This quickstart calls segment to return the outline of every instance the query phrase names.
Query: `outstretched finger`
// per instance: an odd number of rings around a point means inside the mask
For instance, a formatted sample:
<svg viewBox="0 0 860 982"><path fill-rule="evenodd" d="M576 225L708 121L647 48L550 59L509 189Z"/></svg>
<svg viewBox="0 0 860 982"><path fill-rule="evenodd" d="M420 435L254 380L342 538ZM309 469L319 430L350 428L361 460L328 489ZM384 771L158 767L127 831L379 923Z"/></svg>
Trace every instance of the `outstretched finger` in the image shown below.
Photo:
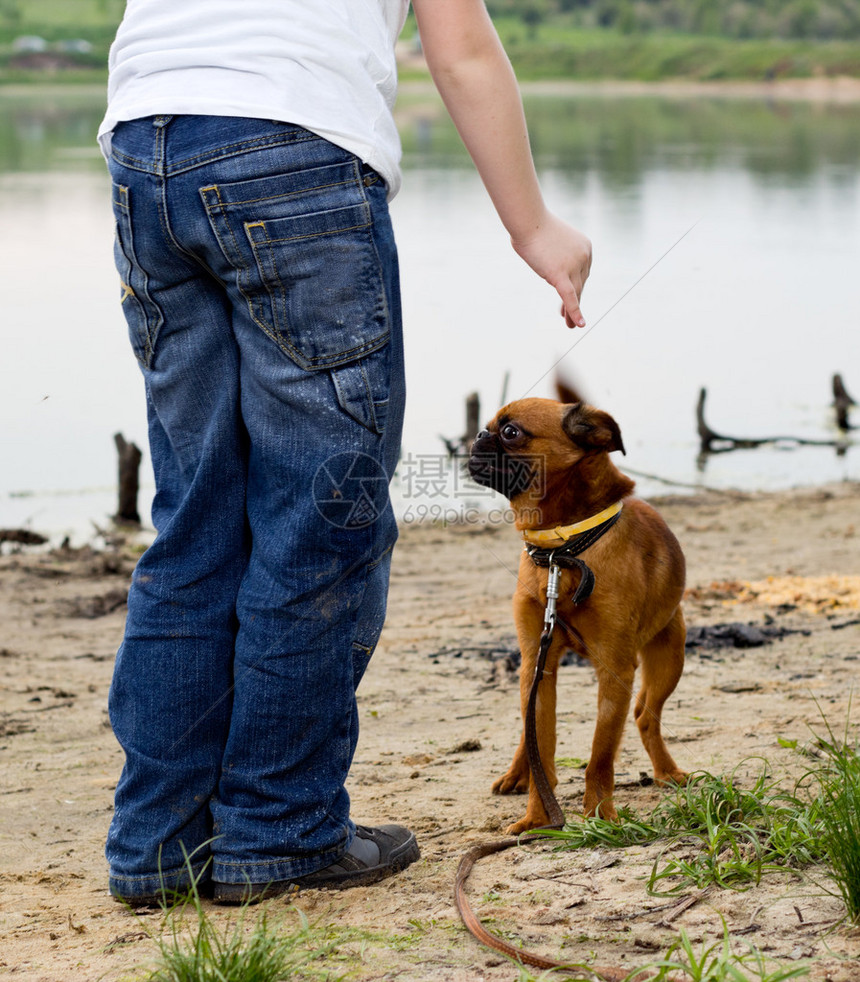
<svg viewBox="0 0 860 982"><path fill-rule="evenodd" d="M565 287L558 287L558 292L562 300L562 308L561 312L565 320L566 324L569 328L581 327L585 327L586 323L585 319L580 307L578 294L572 283L569 282Z"/></svg>

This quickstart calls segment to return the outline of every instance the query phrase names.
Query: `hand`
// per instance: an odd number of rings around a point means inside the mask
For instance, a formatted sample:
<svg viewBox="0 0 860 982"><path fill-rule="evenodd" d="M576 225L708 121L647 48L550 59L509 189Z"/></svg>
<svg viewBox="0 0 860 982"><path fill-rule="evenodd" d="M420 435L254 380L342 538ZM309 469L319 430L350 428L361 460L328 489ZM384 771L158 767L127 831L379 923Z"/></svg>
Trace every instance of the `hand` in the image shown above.
<svg viewBox="0 0 860 982"><path fill-rule="evenodd" d="M585 282L590 272L592 260L592 245L587 236L561 220L548 211L545 217L529 236L511 239L512 246L520 257L539 275L556 289L562 301L562 314L569 328L584 327L586 323L580 307L580 300Z"/></svg>

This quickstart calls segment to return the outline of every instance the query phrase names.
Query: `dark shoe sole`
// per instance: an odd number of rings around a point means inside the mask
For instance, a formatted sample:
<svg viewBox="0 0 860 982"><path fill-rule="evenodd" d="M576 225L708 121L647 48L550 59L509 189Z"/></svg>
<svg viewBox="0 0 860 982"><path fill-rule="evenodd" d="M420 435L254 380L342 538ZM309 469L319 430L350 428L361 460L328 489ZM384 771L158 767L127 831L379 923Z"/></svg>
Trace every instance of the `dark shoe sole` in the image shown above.
<svg viewBox="0 0 860 982"><path fill-rule="evenodd" d="M157 893L138 896L123 896L111 891L112 899L133 909L152 908L168 909L185 903L190 900L193 895L192 887L182 889L166 889ZM210 899L213 895L213 885L210 881L204 884L199 884L197 888L197 894L200 899Z"/></svg>
<svg viewBox="0 0 860 982"><path fill-rule="evenodd" d="M351 869L344 869L341 862L313 873L292 880L274 881L266 884L258 883L214 883L214 903L226 905L252 904L303 889L344 889L371 885L401 871L420 858L420 851L415 835L410 833L409 837L386 854L385 861L374 866Z"/></svg>
<svg viewBox="0 0 860 982"><path fill-rule="evenodd" d="M241 883L215 883L213 899L214 903L221 905L234 905L253 904L285 894L298 892L298 886L292 881L275 881L265 884Z"/></svg>

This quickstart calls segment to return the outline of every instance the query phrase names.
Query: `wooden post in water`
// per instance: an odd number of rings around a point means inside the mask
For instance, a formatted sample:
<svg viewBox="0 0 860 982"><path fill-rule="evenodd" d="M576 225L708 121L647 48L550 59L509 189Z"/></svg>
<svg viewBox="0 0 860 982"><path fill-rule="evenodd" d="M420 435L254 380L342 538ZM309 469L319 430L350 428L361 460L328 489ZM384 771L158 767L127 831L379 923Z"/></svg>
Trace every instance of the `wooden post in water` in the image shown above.
<svg viewBox="0 0 860 982"><path fill-rule="evenodd" d="M696 410L697 431L700 439L700 453L706 453L710 451L714 441L722 439L719 435L709 427L704 418L704 410L707 392L703 386L700 390Z"/></svg>
<svg viewBox="0 0 860 982"><path fill-rule="evenodd" d="M836 421L839 429L845 431L852 429L849 419L849 412L850 408L857 405L854 399L850 396L845 388L841 374L833 374L832 381L832 389L834 397L833 405L836 413Z"/></svg>
<svg viewBox="0 0 860 982"><path fill-rule="evenodd" d="M128 443L120 432L113 437L119 457L118 466L118 511L114 517L115 521L140 525L140 517L137 507L137 499L139 488L139 469L142 458L142 453L134 443Z"/></svg>
<svg viewBox="0 0 860 982"><path fill-rule="evenodd" d="M465 431L462 436L453 439L440 435L449 457L456 457L468 453L475 438L481 427L480 420L480 399L478 393L474 392L465 397Z"/></svg>
<svg viewBox="0 0 860 982"><path fill-rule="evenodd" d="M465 405L466 409L466 424L463 442L466 449L470 447L480 429L480 400L477 392L474 392L467 396Z"/></svg>

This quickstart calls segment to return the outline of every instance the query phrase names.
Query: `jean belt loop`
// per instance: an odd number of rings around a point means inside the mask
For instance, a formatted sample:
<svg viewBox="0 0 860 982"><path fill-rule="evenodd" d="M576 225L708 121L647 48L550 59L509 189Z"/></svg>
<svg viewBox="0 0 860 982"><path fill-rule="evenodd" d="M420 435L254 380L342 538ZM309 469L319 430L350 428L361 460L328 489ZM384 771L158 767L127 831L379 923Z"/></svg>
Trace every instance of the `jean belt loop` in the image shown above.
<svg viewBox="0 0 860 982"><path fill-rule="evenodd" d="M173 119L173 115L158 115L153 118L153 125L156 129L155 152L154 166L155 172L162 178L166 176L166 155L165 146L166 128Z"/></svg>

